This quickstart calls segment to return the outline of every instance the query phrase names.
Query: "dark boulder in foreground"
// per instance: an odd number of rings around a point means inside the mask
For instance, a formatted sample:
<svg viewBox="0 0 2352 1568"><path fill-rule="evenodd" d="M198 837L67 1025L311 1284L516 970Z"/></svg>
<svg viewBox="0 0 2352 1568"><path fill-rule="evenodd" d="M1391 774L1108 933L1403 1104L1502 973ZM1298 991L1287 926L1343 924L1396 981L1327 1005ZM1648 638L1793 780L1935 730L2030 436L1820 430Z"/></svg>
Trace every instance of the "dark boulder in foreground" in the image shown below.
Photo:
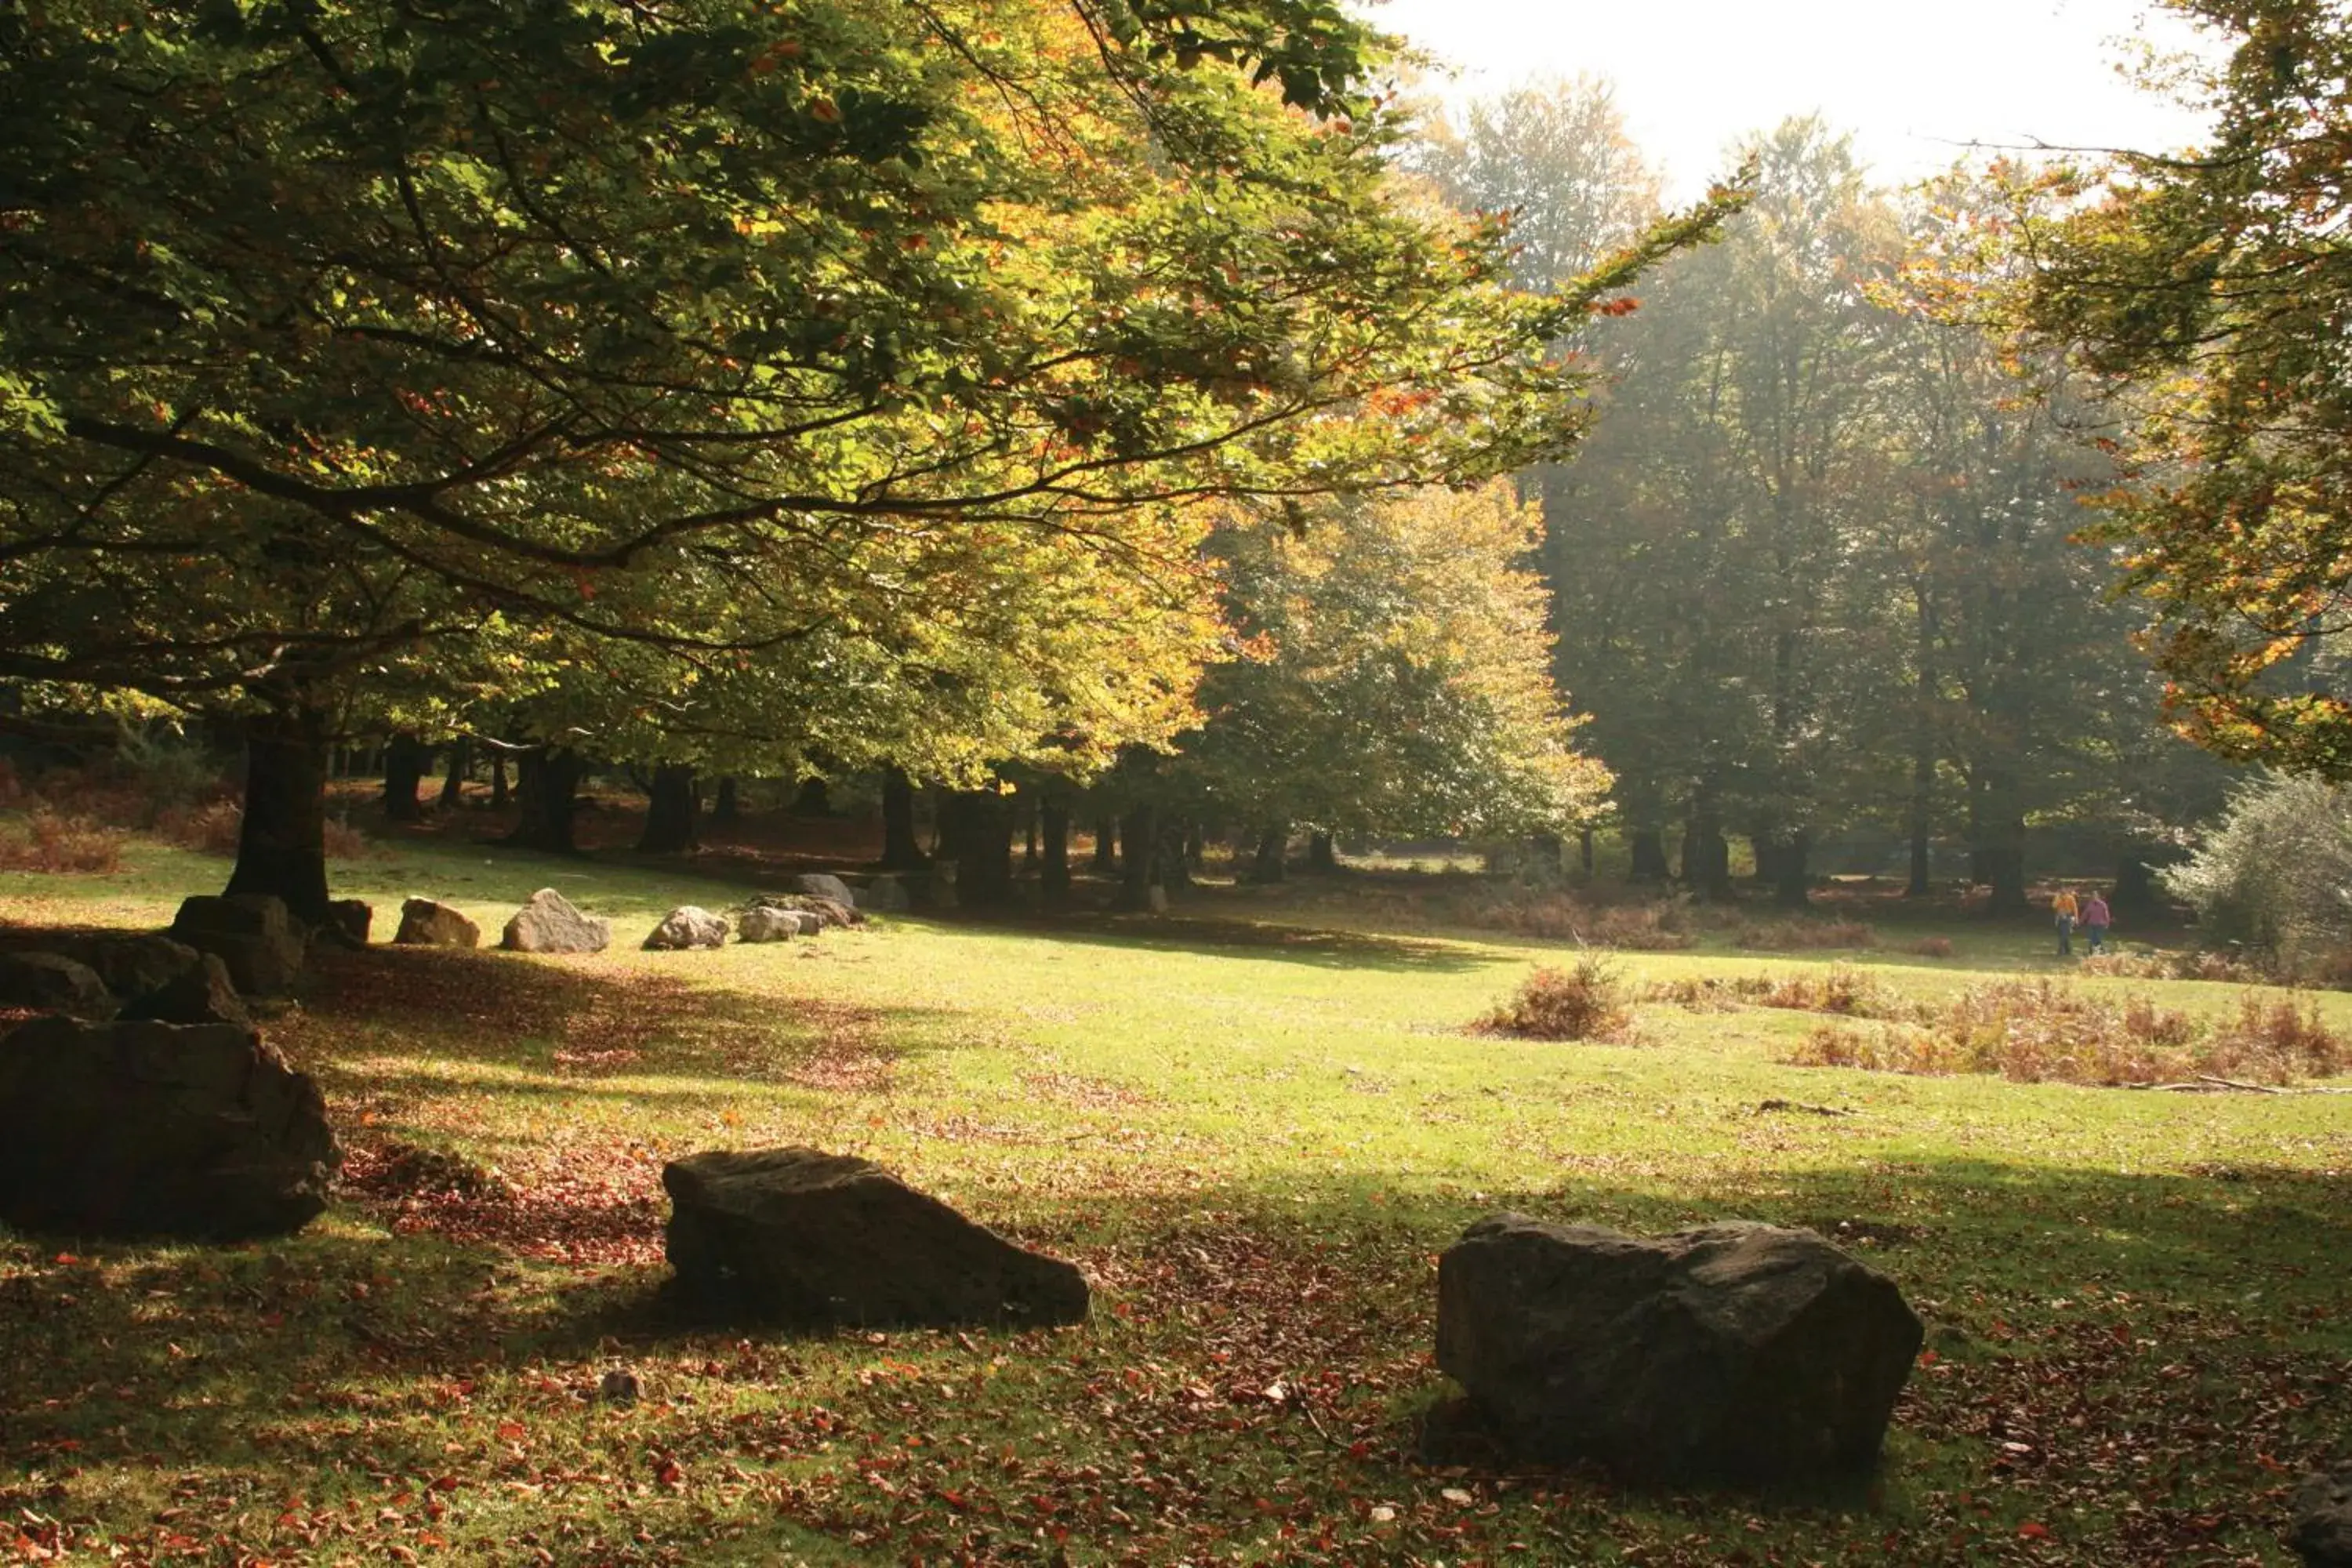
<svg viewBox="0 0 2352 1568"><path fill-rule="evenodd" d="M124 1021L158 1021L180 1025L226 1024L247 1029L253 1027L253 1018L237 994L225 964L214 953L200 954L199 963L173 982L130 1002L120 1015Z"/></svg>
<svg viewBox="0 0 2352 1568"><path fill-rule="evenodd" d="M1652 1241L1598 1227L1554 1226L1512 1214L1478 1221L1441 1259L1436 1358L1520 1458L1550 1463L1590 1459L1641 1480L1810 1481L1854 1476L1874 1464L1894 1405L1922 1344L1923 1328L1893 1283L1808 1231L1749 1224L1715 1224Z"/></svg>
<svg viewBox="0 0 2352 1568"><path fill-rule="evenodd" d="M2306 1568L2352 1568L2352 1465L2307 1477L2297 1489L2294 1502L2295 1514L2288 1542L2298 1552Z"/></svg>
<svg viewBox="0 0 2352 1568"><path fill-rule="evenodd" d="M0 953L0 1006L19 1007L92 1018L103 1018L114 1012L115 1001L98 973L73 958L52 952Z"/></svg>
<svg viewBox="0 0 2352 1568"><path fill-rule="evenodd" d="M667 1247L684 1303L699 1311L747 1315L804 1328L1062 1324L1083 1321L1088 1308L1088 1287L1075 1266L1015 1246L864 1160L803 1147L751 1152L710 1152L668 1163L662 1178L674 1204Z"/></svg>
<svg viewBox="0 0 2352 1568"><path fill-rule="evenodd" d="M0 1037L0 1220L23 1230L74 1235L230 1239L291 1233L320 1213L339 1156L317 1085L248 1029L219 1025L184 1027L154 1021L90 1025L41 1018Z"/></svg>
<svg viewBox="0 0 2352 1568"><path fill-rule="evenodd" d="M184 945L220 957L238 992L247 996L273 996L286 992L299 973L307 954L308 932L292 920L281 900L264 895L192 896L182 902L170 934Z"/></svg>

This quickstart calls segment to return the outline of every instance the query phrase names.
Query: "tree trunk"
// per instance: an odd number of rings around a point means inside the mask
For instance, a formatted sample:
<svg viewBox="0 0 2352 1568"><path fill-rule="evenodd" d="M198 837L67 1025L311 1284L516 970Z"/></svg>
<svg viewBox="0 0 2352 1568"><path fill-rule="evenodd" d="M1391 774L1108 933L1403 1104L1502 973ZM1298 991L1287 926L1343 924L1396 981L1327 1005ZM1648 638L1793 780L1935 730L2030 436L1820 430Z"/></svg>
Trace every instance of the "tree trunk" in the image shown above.
<svg viewBox="0 0 2352 1568"><path fill-rule="evenodd" d="M1013 901L1012 847L1014 816L1011 799L995 790L957 792L949 798L950 814L956 821L957 897L961 906L970 909L1003 908Z"/></svg>
<svg viewBox="0 0 2352 1568"><path fill-rule="evenodd" d="M1309 836L1307 869L1317 874L1334 874L1339 869L1333 834L1318 830Z"/></svg>
<svg viewBox="0 0 2352 1568"><path fill-rule="evenodd" d="M1629 870L1630 879L1638 882L1662 882L1669 879L1669 868L1662 831L1654 826L1633 829L1627 835L1631 861Z"/></svg>
<svg viewBox="0 0 2352 1568"><path fill-rule="evenodd" d="M1716 797L1712 786L1703 784L1693 794L1682 849L1682 879L1685 886L1699 898L1717 901L1730 895L1729 848L1715 803Z"/></svg>
<svg viewBox="0 0 2352 1568"><path fill-rule="evenodd" d="M1034 872L1038 868L1040 858L1039 824L1038 804L1034 793L1024 788L1015 802L1024 834L1022 869L1024 875Z"/></svg>
<svg viewBox="0 0 2352 1568"><path fill-rule="evenodd" d="M1193 888L1189 854L1192 828L1183 819L1164 818L1157 844L1159 879L1169 895L1190 891Z"/></svg>
<svg viewBox="0 0 2352 1568"><path fill-rule="evenodd" d="M929 864L916 836L915 787L908 774L894 764L883 771L882 805L885 843L881 865L884 870L908 872L920 870Z"/></svg>
<svg viewBox="0 0 2352 1568"><path fill-rule="evenodd" d="M474 747L471 740L461 738L451 744L447 772L438 800L438 808L445 812L456 809L462 805L464 786L470 777L474 758Z"/></svg>
<svg viewBox="0 0 2352 1568"><path fill-rule="evenodd" d="M517 763L520 819L507 841L515 846L564 855L577 852L574 832L578 786L585 770L581 757L569 748L537 748L518 752Z"/></svg>
<svg viewBox="0 0 2352 1568"><path fill-rule="evenodd" d="M493 753L491 761L491 805L494 810L504 810L510 803L510 790L504 752Z"/></svg>
<svg viewBox="0 0 2352 1568"><path fill-rule="evenodd" d="M929 855L934 862L960 859L964 823L964 811L959 792L935 787L932 793L933 809L933 836Z"/></svg>
<svg viewBox="0 0 2352 1568"><path fill-rule="evenodd" d="M305 711L271 731L252 734L247 740L242 818L236 862L225 892L231 894L261 894L281 899L294 918L320 928L331 924L324 847L326 755L320 717Z"/></svg>
<svg viewBox="0 0 2352 1568"><path fill-rule="evenodd" d="M1252 883L1270 884L1284 881L1286 876L1286 855L1289 835L1289 824L1284 822L1269 825L1262 830L1255 852L1250 876Z"/></svg>
<svg viewBox="0 0 2352 1568"><path fill-rule="evenodd" d="M387 822L407 824L422 822L425 814L418 794L424 775L431 762L432 751L411 733L395 734L385 748L383 797L383 815Z"/></svg>
<svg viewBox="0 0 2352 1568"><path fill-rule="evenodd" d="M1118 822L1114 816L1106 816L1097 818L1094 828L1093 868L1097 872L1108 875L1116 873L1118 868L1117 850Z"/></svg>
<svg viewBox="0 0 2352 1568"><path fill-rule="evenodd" d="M1150 804L1140 804L1133 806L1120 821L1122 880L1116 908L1129 911L1142 911L1151 908L1150 889L1159 884L1154 847L1158 835L1158 813Z"/></svg>
<svg viewBox="0 0 2352 1568"><path fill-rule="evenodd" d="M646 823L636 849L647 854L685 854L698 847L698 798L694 768L687 765L664 763L656 765L651 781Z"/></svg>
<svg viewBox="0 0 2352 1568"><path fill-rule="evenodd" d="M1810 894L1810 874L1809 870L1810 834L1803 830L1796 830L1778 838L1773 848L1775 903L1783 908L1801 909L1807 907Z"/></svg>
<svg viewBox="0 0 2352 1568"><path fill-rule="evenodd" d="M2023 826L2021 821L2003 833L2001 840L1986 847L1987 879L1991 889L1989 911L1997 914L2016 914L2027 911L2030 907L2025 889Z"/></svg>
<svg viewBox="0 0 2352 1568"><path fill-rule="evenodd" d="M2164 907L2151 862L2141 855L2126 852L2119 858L2110 903L2115 911L2147 915L2160 912Z"/></svg>
<svg viewBox="0 0 2352 1568"><path fill-rule="evenodd" d="M820 775L811 774L801 782L790 810L793 816L828 817L833 815L827 781Z"/></svg>
<svg viewBox="0 0 2352 1568"><path fill-rule="evenodd" d="M1047 901L1057 902L1066 900L1071 885L1068 849L1071 814L1067 805L1050 800L1040 803L1037 816L1040 834L1040 889Z"/></svg>
<svg viewBox="0 0 2352 1568"><path fill-rule="evenodd" d="M720 777L716 787L714 804L709 817L714 826L734 827L740 822L740 796L738 780L733 774Z"/></svg>

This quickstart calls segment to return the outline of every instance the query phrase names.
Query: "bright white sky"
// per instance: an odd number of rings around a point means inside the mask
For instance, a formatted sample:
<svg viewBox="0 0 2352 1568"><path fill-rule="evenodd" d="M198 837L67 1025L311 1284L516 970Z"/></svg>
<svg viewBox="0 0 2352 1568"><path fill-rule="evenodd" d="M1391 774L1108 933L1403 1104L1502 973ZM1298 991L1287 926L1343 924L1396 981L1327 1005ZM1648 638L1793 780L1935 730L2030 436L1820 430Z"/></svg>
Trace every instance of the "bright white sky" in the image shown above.
<svg viewBox="0 0 2352 1568"><path fill-rule="evenodd" d="M1882 183L1903 183L1950 165L1969 142L2110 146L2171 152L2200 139L2202 119L2130 84L2116 69L2134 38L2173 50L2195 45L2198 37L2169 15L2150 16L2140 0L1367 0L1371 19L1459 67L1445 97L1500 91L1533 76L1591 74L1612 80L1631 133L1666 176L1670 196L1686 200L1730 165L1723 150L1746 132L1768 128L1790 114L1819 112L1836 129L1854 133L1858 151Z"/></svg>

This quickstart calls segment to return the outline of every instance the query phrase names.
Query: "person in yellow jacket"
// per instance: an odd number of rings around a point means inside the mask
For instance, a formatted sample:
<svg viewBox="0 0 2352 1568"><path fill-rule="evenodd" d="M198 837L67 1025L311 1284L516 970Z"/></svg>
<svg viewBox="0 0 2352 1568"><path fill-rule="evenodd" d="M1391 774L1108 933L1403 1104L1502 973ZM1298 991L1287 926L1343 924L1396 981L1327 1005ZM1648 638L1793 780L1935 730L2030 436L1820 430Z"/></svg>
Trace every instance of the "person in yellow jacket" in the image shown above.
<svg viewBox="0 0 2352 1568"><path fill-rule="evenodd" d="M2072 935L2079 915L2078 900L2073 891L2062 889L2053 899L2052 903L2057 934L2057 950L2060 956L2072 956Z"/></svg>

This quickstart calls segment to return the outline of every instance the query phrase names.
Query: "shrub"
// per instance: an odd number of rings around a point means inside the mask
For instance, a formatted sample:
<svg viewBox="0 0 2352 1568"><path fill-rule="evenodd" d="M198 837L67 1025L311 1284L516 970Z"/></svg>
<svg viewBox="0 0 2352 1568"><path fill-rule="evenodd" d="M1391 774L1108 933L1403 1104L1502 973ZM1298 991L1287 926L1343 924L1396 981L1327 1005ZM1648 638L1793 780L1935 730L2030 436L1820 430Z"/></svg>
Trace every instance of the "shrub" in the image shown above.
<svg viewBox="0 0 2352 1568"><path fill-rule="evenodd" d="M1914 954L1933 959L1943 959L1952 957L1955 951L1954 944L1948 937L1932 936L1917 940L1905 950Z"/></svg>
<svg viewBox="0 0 2352 1568"><path fill-rule="evenodd" d="M1822 949L1869 949L1877 946L1876 932L1864 922L1789 920L1769 924L1747 927L1737 935L1736 944L1744 949L1790 952Z"/></svg>
<svg viewBox="0 0 2352 1568"><path fill-rule="evenodd" d="M1599 954L1586 954L1569 972L1544 966L1534 971L1509 1003L1480 1021L1485 1031L1538 1039L1569 1041L1621 1041L1628 1033L1633 1017L1612 967Z"/></svg>
<svg viewBox="0 0 2352 1568"><path fill-rule="evenodd" d="M1678 901L1599 905L1558 890L1528 889L1486 898L1455 908L1459 922L1475 928L1556 942L1574 942L1597 947L1644 951L1675 951L1691 946L1688 907Z"/></svg>
<svg viewBox="0 0 2352 1568"><path fill-rule="evenodd" d="M1759 977L1764 986L1755 998L1762 1006L1863 1017L1893 1016L1904 1005L1867 973L1839 963L1824 973L1793 975L1776 982Z"/></svg>
<svg viewBox="0 0 2352 1568"><path fill-rule="evenodd" d="M1868 1033L1830 1026L1815 1030L1788 1059L1796 1065L1844 1067L1935 1075L1980 1072L2027 1082L2057 1081L2098 1086L2148 1084L2220 1075L2273 1084L2341 1072L2352 1059L2346 1042L2329 1030L2315 1008L2247 994L2235 1017L2212 1026L2137 996L2117 1005L2045 981L2009 982L1975 988L1938 1007L1921 1007L1909 1018Z"/></svg>
<svg viewBox="0 0 2352 1568"><path fill-rule="evenodd" d="M178 847L204 853L232 857L236 851L241 826L241 808L236 801L216 799L198 805L169 806L159 814L154 824L158 835Z"/></svg>
<svg viewBox="0 0 2352 1568"><path fill-rule="evenodd" d="M2195 909L2201 932L2210 941L2242 946L2282 960L2352 946L2352 902L2345 895L2352 886L2352 799L2335 787L2309 776L2276 776L2246 786L2234 793L2224 817L2189 862L2161 873L2166 889Z"/></svg>
<svg viewBox="0 0 2352 1568"><path fill-rule="evenodd" d="M1726 1011L1766 994L1775 984L1767 975L1735 977L1688 977L1650 984L1642 994L1644 1001L1677 1005L1695 1011Z"/></svg>
<svg viewBox="0 0 2352 1568"><path fill-rule="evenodd" d="M104 874L120 870L124 836L121 831L80 817L67 817L42 804L0 830L0 869L49 874Z"/></svg>

